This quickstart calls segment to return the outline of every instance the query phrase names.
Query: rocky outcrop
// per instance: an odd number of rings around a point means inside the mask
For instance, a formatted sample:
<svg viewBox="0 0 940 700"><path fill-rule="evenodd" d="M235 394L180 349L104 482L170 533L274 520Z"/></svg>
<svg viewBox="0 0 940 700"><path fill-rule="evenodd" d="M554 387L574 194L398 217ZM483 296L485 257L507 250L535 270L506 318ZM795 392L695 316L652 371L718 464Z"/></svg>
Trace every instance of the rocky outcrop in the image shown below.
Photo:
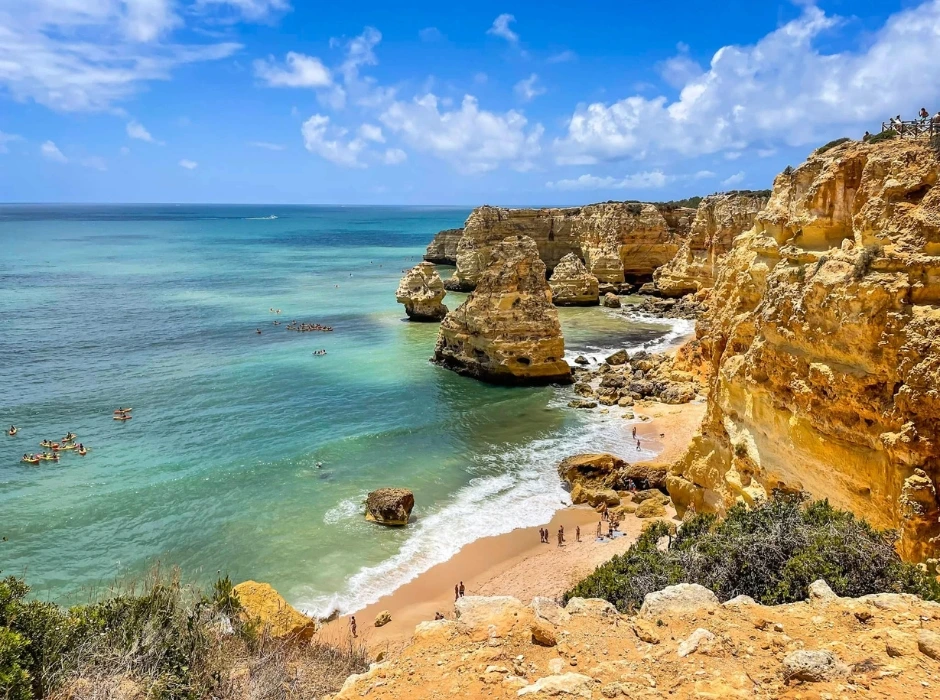
<svg viewBox="0 0 940 700"><path fill-rule="evenodd" d="M396 300L404 306L409 319L416 321L441 321L449 310L442 302L446 294L442 280L438 274L434 264L427 262L422 262L407 271L401 280L396 293Z"/></svg>
<svg viewBox="0 0 940 700"><path fill-rule="evenodd" d="M438 264L455 265L456 261L457 247L463 235L463 228L449 229L443 230L436 234L431 243L427 247L424 257L425 261Z"/></svg>
<svg viewBox="0 0 940 700"><path fill-rule="evenodd" d="M411 642L387 662L373 665L368 672L350 677L334 700L406 700L439 697L513 699L639 698L650 700L673 698L748 699L854 697L877 698L927 698L935 696L935 679L940 672L936 646L940 625L940 606L909 595L880 594L854 598L833 597L779 606L764 606L742 596L721 605L712 591L697 585L680 584L648 595L638 615L622 615L606 600L572 598L564 609L539 597L528 606L513 598L461 598L456 604L456 618L420 623Z"/></svg>
<svg viewBox="0 0 940 700"><path fill-rule="evenodd" d="M564 459L558 466L558 472L563 482L573 489L576 486L588 491L602 491L606 490L623 491L627 489L628 481L632 481L641 488L659 489L664 486L666 474L665 470L651 467L647 465L631 463L608 453L578 454Z"/></svg>
<svg viewBox="0 0 940 700"><path fill-rule="evenodd" d="M317 632L317 621L301 613L288 604L270 584L252 581L246 581L235 586L234 590L241 605L241 615L245 621L259 626L259 632L263 631L275 638L284 638L300 640L309 640Z"/></svg>
<svg viewBox="0 0 940 700"><path fill-rule="evenodd" d="M899 529L901 554L914 560L940 551L940 504L936 495L940 473L940 186L940 159L926 143L900 139L874 144L851 142L810 157L804 164L777 177L772 196L750 232L738 237L718 276L707 311L696 327L701 351L712 364L707 411L701 432L666 483L680 513L691 504L699 511L724 511L736 501L750 502L774 489L808 492L863 515L878 526Z"/></svg>
<svg viewBox="0 0 940 700"><path fill-rule="evenodd" d="M768 200L769 192L754 192L742 191L712 195L704 198L697 209L689 235L684 238L674 258L655 272L654 277L659 293L668 297L677 297L713 287L721 262L730 250L735 237L751 229L759 212L763 209Z"/></svg>
<svg viewBox="0 0 940 700"><path fill-rule="evenodd" d="M447 314L441 326L433 360L448 369L489 382L508 384L543 384L570 381L570 369L564 358L564 344L557 311L551 303L551 292L546 281L544 264L539 257L536 243L527 237L518 236L501 241L493 247L490 263L483 273L475 290L460 307Z"/></svg>
<svg viewBox="0 0 940 700"><path fill-rule="evenodd" d="M574 393L587 399L594 399L606 406L615 405L628 406L641 399L652 399L667 404L681 404L693 401L700 389L699 380L702 374L691 371L689 364L692 358L664 353L651 354L642 350L625 359L618 355L614 357L619 364L613 365L604 362L596 368L577 367L574 371L575 382Z"/></svg>
<svg viewBox="0 0 940 700"><path fill-rule="evenodd" d="M573 253L568 253L556 266L549 281L552 293L552 303L557 306L592 306L599 304L598 280L587 269L578 256Z"/></svg>
<svg viewBox="0 0 940 700"><path fill-rule="evenodd" d="M456 251L456 273L446 284L448 289L468 291L475 286L491 258L493 247L507 237L521 235L531 238L536 244L539 256L550 273L566 255L573 254L584 260L588 271L602 283L621 284L628 280L645 280L651 278L653 271L673 258L690 227L693 210L631 202L609 202L581 207L534 209L510 209L485 206L475 209L468 218Z"/></svg>
<svg viewBox="0 0 940 700"><path fill-rule="evenodd" d="M401 488L382 488L369 493L366 502L366 511L365 516L367 520L389 526L406 526L415 503L414 495L410 490Z"/></svg>

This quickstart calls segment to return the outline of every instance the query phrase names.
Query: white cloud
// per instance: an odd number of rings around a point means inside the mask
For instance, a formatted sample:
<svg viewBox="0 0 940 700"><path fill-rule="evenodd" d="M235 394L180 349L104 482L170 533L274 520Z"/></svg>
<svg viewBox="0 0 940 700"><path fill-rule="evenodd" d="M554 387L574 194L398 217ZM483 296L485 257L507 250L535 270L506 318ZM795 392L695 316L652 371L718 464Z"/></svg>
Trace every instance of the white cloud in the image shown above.
<svg viewBox="0 0 940 700"><path fill-rule="evenodd" d="M90 156L84 158L80 161L81 165L101 171L107 171L107 166L105 160L98 156Z"/></svg>
<svg viewBox="0 0 940 700"><path fill-rule="evenodd" d="M289 11L291 6L288 0L197 0L195 5L196 9L208 9L212 8L226 10L252 21L265 21L279 13Z"/></svg>
<svg viewBox="0 0 940 700"><path fill-rule="evenodd" d="M270 87L293 87L324 88L332 85L332 77L330 72L319 58L291 51L286 54L284 66L279 66L272 55L267 59L258 59L253 62L254 73Z"/></svg>
<svg viewBox="0 0 940 700"><path fill-rule="evenodd" d="M193 170L198 167L198 163L194 161L187 159L181 159L178 164L181 167L188 170Z"/></svg>
<svg viewBox="0 0 940 700"><path fill-rule="evenodd" d="M675 179L659 170L645 172L635 173L619 179L610 176L604 177L599 177L588 174L582 175L576 179L565 179L553 182L546 182L546 188L569 191L578 190L621 189L650 189L661 188Z"/></svg>
<svg viewBox="0 0 940 700"><path fill-rule="evenodd" d="M708 179L716 177L716 175L714 172L707 170L698 171L692 175L692 178L697 180L700 179Z"/></svg>
<svg viewBox="0 0 940 700"><path fill-rule="evenodd" d="M940 102L940 81L925 78L936 74L936 49L940 42L940 0L930 0L895 14L857 50L827 53L817 47L821 36L842 21L807 3L800 17L779 27L751 46L726 46L716 51L705 73L688 78L674 102L663 96L649 98L637 94L612 103L580 105L569 119L566 137L555 141L559 162L580 164L665 153L688 156L743 149L758 143L765 149L781 145L798 146L869 128L906 105L911 111L923 105Z"/></svg>
<svg viewBox="0 0 940 700"><path fill-rule="evenodd" d="M437 27L427 27L419 30L419 36L422 41L429 42L433 42L438 41L444 38L443 35Z"/></svg>
<svg viewBox="0 0 940 700"><path fill-rule="evenodd" d="M180 25L181 20L173 10L176 4L170 0L54 0L3 0L0 4L0 85L17 101L33 101L61 111L101 111L134 94L145 82L169 79L174 69L188 63L217 60L231 55L241 47L238 43L192 44L169 42L165 36Z"/></svg>
<svg viewBox="0 0 940 700"><path fill-rule="evenodd" d="M678 51L677 55L663 62L659 67L659 71L666 83L674 87L679 88L700 77L704 72L701 66L689 56L689 47L681 43L677 47Z"/></svg>
<svg viewBox="0 0 940 700"><path fill-rule="evenodd" d="M134 119L126 124L126 133L131 138L153 143L154 139L147 129L141 124Z"/></svg>
<svg viewBox="0 0 940 700"><path fill-rule="evenodd" d="M502 165L508 165L517 170L527 170L533 168L533 160L539 153L543 127L539 123L530 128L524 115L513 110L500 114L480 109L476 98L466 95L458 108L440 110L441 104L435 95L430 93L409 102L396 101L383 112L380 119L387 128L400 135L416 150L428 152L450 163L461 172L476 173L492 170Z"/></svg>
<svg viewBox="0 0 940 700"><path fill-rule="evenodd" d="M721 182L722 186L730 187L738 184L744 181L745 177L745 173L741 171L730 176Z"/></svg>
<svg viewBox="0 0 940 700"><path fill-rule="evenodd" d="M397 148L393 148L391 149L387 149L383 158L383 162L388 165L396 165L402 163L407 159L407 155L404 150Z"/></svg>
<svg viewBox="0 0 940 700"><path fill-rule="evenodd" d="M66 157L52 140L46 140L40 147L40 152L43 157L49 160L62 163L66 163L68 160Z"/></svg>
<svg viewBox="0 0 940 700"><path fill-rule="evenodd" d="M494 21L490 29L487 30L487 34L500 37L511 43L517 43L519 39L518 34L512 31L509 27L510 23L515 22L515 17L511 14L505 13L498 16Z"/></svg>
<svg viewBox="0 0 940 700"><path fill-rule="evenodd" d="M339 127L331 126L330 117L318 114L314 114L304 123L301 130L305 147L309 151L333 163L347 167L367 167L360 159L366 148L367 144L365 140L358 137L346 140L347 130Z"/></svg>
<svg viewBox="0 0 940 700"><path fill-rule="evenodd" d="M272 151L281 151L285 150L285 146L275 143L260 141L253 141L248 143L248 145L258 148L260 148Z"/></svg>
<svg viewBox="0 0 940 700"><path fill-rule="evenodd" d="M0 131L0 154L4 154L10 152L7 144L11 142L23 140L20 135L7 133Z"/></svg>
<svg viewBox="0 0 940 700"><path fill-rule="evenodd" d="M384 143L385 139L380 127L370 124L362 124L359 129L359 135L362 139L379 143Z"/></svg>
<svg viewBox="0 0 940 700"><path fill-rule="evenodd" d="M533 72L528 78L520 81L514 86L514 90L517 96L524 101L530 101L536 97L546 92L545 88L538 84L538 76Z"/></svg>
<svg viewBox="0 0 940 700"><path fill-rule="evenodd" d="M553 64L569 62L577 59L577 55L574 51L568 50L564 50L560 52L552 55L546 59L546 63Z"/></svg>
<svg viewBox="0 0 940 700"><path fill-rule="evenodd" d="M738 159L743 155L741 151L729 151L724 153L724 158L729 161L734 161Z"/></svg>
<svg viewBox="0 0 940 700"><path fill-rule="evenodd" d="M764 158L772 156L776 154L777 150L773 148L769 148L767 149L758 149L757 154L759 157Z"/></svg>

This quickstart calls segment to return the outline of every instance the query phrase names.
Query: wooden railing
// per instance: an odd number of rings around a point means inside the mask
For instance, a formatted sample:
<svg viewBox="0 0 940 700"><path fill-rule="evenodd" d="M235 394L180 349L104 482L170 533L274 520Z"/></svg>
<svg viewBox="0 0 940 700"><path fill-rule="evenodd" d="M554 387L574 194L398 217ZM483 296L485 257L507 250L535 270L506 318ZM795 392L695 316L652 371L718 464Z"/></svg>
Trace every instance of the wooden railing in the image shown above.
<svg viewBox="0 0 940 700"><path fill-rule="evenodd" d="M910 138L926 137L931 139L940 137L940 118L936 117L932 117L917 120L907 121L892 119L887 122L882 122L882 132L893 130L903 137Z"/></svg>

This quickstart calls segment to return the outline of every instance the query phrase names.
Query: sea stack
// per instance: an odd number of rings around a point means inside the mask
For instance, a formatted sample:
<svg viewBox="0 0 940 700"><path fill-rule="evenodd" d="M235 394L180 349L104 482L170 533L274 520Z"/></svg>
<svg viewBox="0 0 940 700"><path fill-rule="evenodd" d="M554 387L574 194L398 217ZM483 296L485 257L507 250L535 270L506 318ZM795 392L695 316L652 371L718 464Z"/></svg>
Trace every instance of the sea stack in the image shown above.
<svg viewBox="0 0 940 700"><path fill-rule="evenodd" d="M557 311L551 303L551 291L546 280L546 267L533 240L525 236L510 236L493 247L491 261L482 273L476 288L462 305L447 315L442 323L433 360L440 365L462 374L493 383L517 385L532 385L570 382L570 368L564 359L564 343Z"/></svg>
<svg viewBox="0 0 940 700"><path fill-rule="evenodd" d="M450 229L443 230L436 234L431 242L427 247L424 257L425 261L438 264L455 265L456 261L457 247L463 235L463 228Z"/></svg>
<svg viewBox="0 0 940 700"><path fill-rule="evenodd" d="M599 304L598 280L587 269L578 256L573 253L568 253L555 268L549 281L552 292L552 302L557 306L590 306Z"/></svg>
<svg viewBox="0 0 940 700"><path fill-rule="evenodd" d="M396 295L397 301L405 306L406 313L412 321L441 321L449 311L442 301L446 293L443 283L433 263L423 262L408 270L400 282Z"/></svg>
<svg viewBox="0 0 940 700"><path fill-rule="evenodd" d="M407 525L415 502L413 492L403 488L383 488L370 492L367 497L365 518L369 521L388 526L402 526Z"/></svg>

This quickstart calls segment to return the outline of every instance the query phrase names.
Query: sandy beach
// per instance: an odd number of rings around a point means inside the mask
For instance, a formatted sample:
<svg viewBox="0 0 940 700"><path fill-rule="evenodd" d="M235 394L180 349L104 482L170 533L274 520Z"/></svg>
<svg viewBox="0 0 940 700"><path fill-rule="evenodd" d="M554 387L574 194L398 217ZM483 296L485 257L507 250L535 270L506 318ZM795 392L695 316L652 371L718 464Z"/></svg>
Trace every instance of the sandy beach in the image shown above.
<svg viewBox="0 0 940 700"><path fill-rule="evenodd" d="M453 618L454 586L463 581L466 595L509 595L526 602L537 596L558 597L595 568L628 548L647 521L627 515L620 525L621 537L597 541L594 536L600 516L588 506L571 506L560 509L546 525L550 532L550 544L540 544L537 527L518 529L507 534L480 539L463 548L453 558L434 567L376 602L355 613L359 634L376 652L384 649L393 650L408 640L419 621L433 620L436 612ZM705 402L697 401L683 405L669 405L652 402L638 402L635 408L636 415L650 420L623 425L624 431L636 426L638 437L657 451L657 456L644 464L666 465L681 456L700 424L705 410ZM349 615L324 627L323 636L345 635L349 624ZM381 628L374 628L374 619L379 612L388 610L393 620ZM556 534L560 525L565 527L566 544L557 546ZM575 531L581 526L581 542L575 542ZM671 508L666 508L670 518L675 514Z"/></svg>

